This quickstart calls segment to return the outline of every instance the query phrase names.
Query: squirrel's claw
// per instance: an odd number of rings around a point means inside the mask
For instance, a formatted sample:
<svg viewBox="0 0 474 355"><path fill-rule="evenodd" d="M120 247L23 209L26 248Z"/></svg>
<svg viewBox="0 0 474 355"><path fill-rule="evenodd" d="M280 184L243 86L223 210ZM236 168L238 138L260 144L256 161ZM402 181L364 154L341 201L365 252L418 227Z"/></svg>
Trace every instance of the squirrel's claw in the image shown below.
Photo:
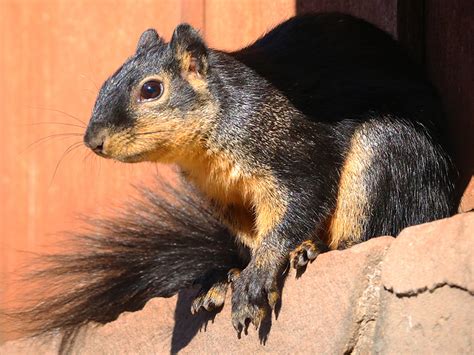
<svg viewBox="0 0 474 355"><path fill-rule="evenodd" d="M202 309L207 311L211 311L222 308L224 304L227 291L229 284L227 274L224 274L222 277L216 278L211 277L205 280L201 280L202 286L194 300L191 306L191 313L195 314ZM229 274L233 270L238 270L236 269L230 269Z"/></svg>
<svg viewBox="0 0 474 355"><path fill-rule="evenodd" d="M207 311L211 311L222 308L224 304L227 291L229 284L235 281L239 276L241 271L237 268L233 268L221 277L215 278L214 273L202 280L202 279L196 282L199 283L204 284L199 291L191 306L191 313L196 314L202 309Z"/></svg>
<svg viewBox="0 0 474 355"><path fill-rule="evenodd" d="M301 244L294 250L290 254L290 264L294 269L298 269L308 264L308 262L315 260L318 255L320 254L320 250L312 240L307 240Z"/></svg>
<svg viewBox="0 0 474 355"><path fill-rule="evenodd" d="M280 298L280 292L275 288L268 292L267 299L268 297L268 303L271 309L274 310L277 303Z"/></svg>
<svg viewBox="0 0 474 355"><path fill-rule="evenodd" d="M217 282L210 288L206 290L202 288L194 300L191 307L191 313L195 314L200 311L201 308L207 311L212 311L220 308L224 305L228 284L227 282Z"/></svg>
<svg viewBox="0 0 474 355"><path fill-rule="evenodd" d="M258 329L263 319L265 318L266 314L265 308L248 304L238 309L237 310L233 309L232 314L232 323L234 327L238 334L238 336L240 339L242 331L247 335L250 323L254 325L255 329Z"/></svg>

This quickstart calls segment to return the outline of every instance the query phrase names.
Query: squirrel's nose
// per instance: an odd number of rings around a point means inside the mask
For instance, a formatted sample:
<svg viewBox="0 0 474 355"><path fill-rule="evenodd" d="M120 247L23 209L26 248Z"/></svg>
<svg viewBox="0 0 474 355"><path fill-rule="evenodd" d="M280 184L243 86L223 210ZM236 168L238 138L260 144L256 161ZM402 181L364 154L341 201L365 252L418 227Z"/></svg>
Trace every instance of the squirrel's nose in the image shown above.
<svg viewBox="0 0 474 355"><path fill-rule="evenodd" d="M84 144L92 150L97 154L102 154L104 153L103 149L106 136L106 133L104 129L99 130L101 131L96 132L95 133L93 129L87 129L86 133L84 136Z"/></svg>

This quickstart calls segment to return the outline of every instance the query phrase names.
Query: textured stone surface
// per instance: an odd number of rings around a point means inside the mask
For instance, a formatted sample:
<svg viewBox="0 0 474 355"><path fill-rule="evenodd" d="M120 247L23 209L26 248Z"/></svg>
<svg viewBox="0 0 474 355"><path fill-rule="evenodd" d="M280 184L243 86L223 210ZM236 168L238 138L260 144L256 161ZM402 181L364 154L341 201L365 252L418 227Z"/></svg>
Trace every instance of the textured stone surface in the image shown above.
<svg viewBox="0 0 474 355"><path fill-rule="evenodd" d="M446 285L466 289L474 294L473 264L474 260L472 256L474 249L474 213L465 213L457 215L452 218L412 227L404 230L392 244L384 261L384 269L382 280L384 287L399 295L415 295L419 292L427 290L432 291L437 288Z"/></svg>
<svg viewBox="0 0 474 355"><path fill-rule="evenodd" d="M474 282L473 278L474 260L473 256L474 244L474 213L464 213L451 218L409 228L403 231L393 243L385 256L381 279L383 289L380 302L380 310L372 350L376 352L399 353L449 353L453 354L466 353L472 354L474 350Z"/></svg>
<svg viewBox="0 0 474 355"><path fill-rule="evenodd" d="M377 238L344 251L336 251L320 255L299 280L291 272L285 284L279 316L266 323L259 332L249 328L249 334L238 340L231 325L229 301L220 313L192 316L189 311L193 290L187 291L174 298L151 300L142 311L124 314L116 321L100 327L90 328L79 336L74 352L84 354L134 353L139 354L180 352L184 353L342 353L352 351L356 353L472 353L474 317L473 266L474 213L465 213L452 218L406 229L397 239L390 237ZM57 338L41 342L30 340L10 342L0 348L1 354L54 353L57 348Z"/></svg>
<svg viewBox="0 0 474 355"><path fill-rule="evenodd" d="M377 321L377 327L372 348L372 352L381 353L404 354L410 353L425 354L473 354L474 330L474 296L460 289L444 286L433 291L423 292L411 297L400 297L386 292L382 293L381 306L381 312Z"/></svg>

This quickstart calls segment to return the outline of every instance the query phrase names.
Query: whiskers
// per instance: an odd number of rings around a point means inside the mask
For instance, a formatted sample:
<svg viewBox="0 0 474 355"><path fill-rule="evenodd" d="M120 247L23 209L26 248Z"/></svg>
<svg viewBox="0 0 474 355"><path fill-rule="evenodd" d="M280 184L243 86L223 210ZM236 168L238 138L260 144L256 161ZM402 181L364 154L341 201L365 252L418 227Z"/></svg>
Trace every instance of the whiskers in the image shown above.
<svg viewBox="0 0 474 355"><path fill-rule="evenodd" d="M52 134L41 138L35 141L28 145L22 153L26 152L39 145L40 143L45 142L51 140L55 138L60 138L64 139L65 138L78 137L84 135L81 133L55 133L57 134Z"/></svg>
<svg viewBox="0 0 474 355"><path fill-rule="evenodd" d="M58 109L50 108L38 107L34 107L28 106L28 108L33 109L53 112L58 113L75 121L75 123L65 122L48 121L34 122L26 125L29 126L47 125L58 126L71 127L80 128L82 132L63 132L51 134L47 136L41 138L30 144L26 147L24 152L40 144L40 143L49 141L57 138L61 139L66 139L70 137L76 137L83 136L85 130L87 125L84 121L77 117L73 115Z"/></svg>
<svg viewBox="0 0 474 355"><path fill-rule="evenodd" d="M61 156L55 167L52 177L50 181L49 188L52 185L55 177L61 164L67 155L71 153L73 151L81 147L83 147L83 143L82 140L78 142L76 142L67 147Z"/></svg>
<svg viewBox="0 0 474 355"><path fill-rule="evenodd" d="M86 126L82 125L68 123L60 122L36 122L28 124L29 126L42 125L50 124L51 125L58 125L74 127L83 128L81 129L86 129Z"/></svg>
<svg viewBox="0 0 474 355"><path fill-rule="evenodd" d="M27 107L31 109L42 110L59 113L68 117L72 119L81 124L84 129L87 125L86 122L82 120L77 117L66 112L58 109L53 108L37 107L29 106Z"/></svg>
<svg viewBox="0 0 474 355"><path fill-rule="evenodd" d="M72 143L67 145L65 149L60 156L55 166L50 180L49 187L51 187L60 168L67 157L81 148L86 148L83 143L82 137L87 126L86 122L78 117L61 110L53 108L37 107L27 107L32 109L52 112L61 114L64 117L70 119L61 121L47 120L26 124L26 126L47 126L55 129L74 128L78 129L80 131L57 132L38 139L28 145L22 153L36 149L44 143L52 141L60 141L73 138L76 140ZM85 164L88 159L92 156L96 156L88 149L84 149L84 157L81 161Z"/></svg>

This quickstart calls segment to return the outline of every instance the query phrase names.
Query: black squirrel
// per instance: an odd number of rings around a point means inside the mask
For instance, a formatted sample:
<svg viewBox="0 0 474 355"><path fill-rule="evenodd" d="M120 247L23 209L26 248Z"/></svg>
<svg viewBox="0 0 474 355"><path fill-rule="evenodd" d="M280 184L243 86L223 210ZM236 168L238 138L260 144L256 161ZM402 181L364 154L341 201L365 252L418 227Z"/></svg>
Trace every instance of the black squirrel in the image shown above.
<svg viewBox="0 0 474 355"><path fill-rule="evenodd" d="M295 268L302 267L324 250L345 248L379 235L397 235L404 227L450 216L455 212L454 182L456 176L444 137L443 111L436 91L402 47L388 34L365 21L343 14L331 13L299 16L282 23L251 45L236 52L228 53L208 48L198 32L187 24L178 25L168 44L152 28L141 35L136 52L102 85L84 139L85 144L100 156L126 162L154 161L178 164L185 179L197 189L161 186L173 196L168 199L150 189L143 189L145 199L137 202L115 220L98 221L99 230L81 236L84 248L81 253L52 257L52 267L40 276L52 275L55 281L68 276L75 285L27 312L35 334L61 328L70 339L78 327L90 321L103 323L113 320L123 311L140 309L149 298L170 295L197 282L201 287L192 307L193 312L222 307L229 283L232 287L232 321L239 334L251 321L256 327L275 305L279 297L277 279L289 262Z"/></svg>

